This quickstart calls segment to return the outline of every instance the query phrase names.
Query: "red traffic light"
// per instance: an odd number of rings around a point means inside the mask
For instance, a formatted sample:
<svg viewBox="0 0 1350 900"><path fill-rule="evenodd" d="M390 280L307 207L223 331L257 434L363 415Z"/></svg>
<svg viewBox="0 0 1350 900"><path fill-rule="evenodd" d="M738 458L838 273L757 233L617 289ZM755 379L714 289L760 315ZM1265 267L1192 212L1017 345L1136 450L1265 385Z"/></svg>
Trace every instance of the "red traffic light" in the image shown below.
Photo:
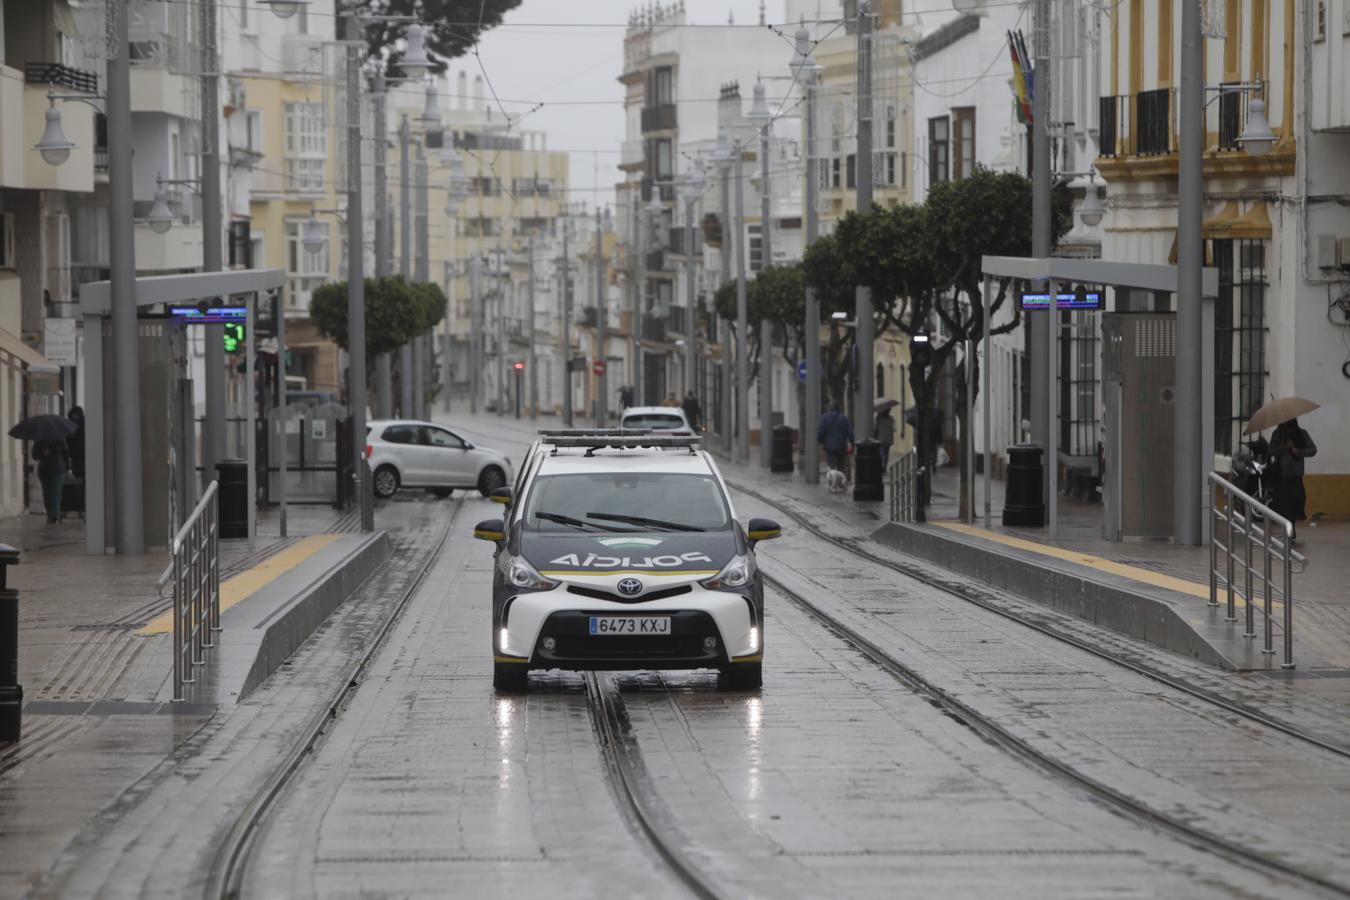
<svg viewBox="0 0 1350 900"><path fill-rule="evenodd" d="M525 367L525 363L521 361L518 361L513 364L513 368L518 371L524 370Z"/></svg>

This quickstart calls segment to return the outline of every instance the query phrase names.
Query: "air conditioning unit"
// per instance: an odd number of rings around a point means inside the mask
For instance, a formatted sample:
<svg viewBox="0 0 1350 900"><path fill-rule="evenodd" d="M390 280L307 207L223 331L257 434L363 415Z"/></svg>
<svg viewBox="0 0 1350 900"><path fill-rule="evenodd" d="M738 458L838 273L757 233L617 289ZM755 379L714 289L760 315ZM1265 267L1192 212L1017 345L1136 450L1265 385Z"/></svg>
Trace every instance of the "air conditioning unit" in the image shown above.
<svg viewBox="0 0 1350 900"><path fill-rule="evenodd" d="M14 217L12 213L0 213L0 268L16 268L14 236Z"/></svg>

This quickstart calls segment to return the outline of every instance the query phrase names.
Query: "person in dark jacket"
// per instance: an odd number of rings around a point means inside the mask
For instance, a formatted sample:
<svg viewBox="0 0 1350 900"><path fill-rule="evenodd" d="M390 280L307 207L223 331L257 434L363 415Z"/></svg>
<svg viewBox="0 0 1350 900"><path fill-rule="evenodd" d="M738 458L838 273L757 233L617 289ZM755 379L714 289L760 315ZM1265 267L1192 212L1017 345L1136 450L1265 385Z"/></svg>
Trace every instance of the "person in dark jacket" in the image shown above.
<svg viewBox="0 0 1350 900"><path fill-rule="evenodd" d="M85 473L85 421L83 411L80 406L73 406L68 414L68 418L77 424L77 431L66 439L66 443L69 455L71 471L75 478L83 480Z"/></svg>
<svg viewBox="0 0 1350 900"><path fill-rule="evenodd" d="M829 411L822 416L819 424L817 439L824 446L828 467L847 472L847 455L849 448L854 445L854 431L850 420L841 410L839 403L833 402Z"/></svg>
<svg viewBox="0 0 1350 900"><path fill-rule="evenodd" d="M1306 518L1306 493L1303 481L1305 459L1316 455L1317 448L1307 431L1299 426L1297 419L1292 419L1277 426L1269 443L1269 453L1272 464L1276 469L1272 506L1274 510L1294 524L1293 538L1296 539L1296 525Z"/></svg>
<svg viewBox="0 0 1350 900"><path fill-rule="evenodd" d="M681 405L684 413L693 431L697 433L701 430L701 407L693 391L691 389L687 393Z"/></svg>
<svg viewBox="0 0 1350 900"><path fill-rule="evenodd" d="M895 440L895 423L889 408L878 413L876 417L875 436L880 445L882 465L883 470L888 466L889 456Z"/></svg>
<svg viewBox="0 0 1350 900"><path fill-rule="evenodd" d="M70 461L65 440L36 441L33 448L32 457L37 463L37 470L41 484L48 523L54 523L60 520L61 508L61 497L65 476L69 469Z"/></svg>

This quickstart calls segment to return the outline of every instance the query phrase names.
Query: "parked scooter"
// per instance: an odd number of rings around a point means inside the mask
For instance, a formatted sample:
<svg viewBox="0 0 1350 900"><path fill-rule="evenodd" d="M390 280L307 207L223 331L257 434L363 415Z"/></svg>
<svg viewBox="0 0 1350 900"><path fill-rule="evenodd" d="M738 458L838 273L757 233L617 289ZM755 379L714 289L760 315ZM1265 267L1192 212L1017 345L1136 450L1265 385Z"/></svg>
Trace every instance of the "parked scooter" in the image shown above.
<svg viewBox="0 0 1350 900"><path fill-rule="evenodd" d="M1264 438L1259 437L1243 444L1233 455L1231 480L1239 489L1264 505L1269 506L1273 498L1274 479L1277 473L1272 467L1268 443Z"/></svg>

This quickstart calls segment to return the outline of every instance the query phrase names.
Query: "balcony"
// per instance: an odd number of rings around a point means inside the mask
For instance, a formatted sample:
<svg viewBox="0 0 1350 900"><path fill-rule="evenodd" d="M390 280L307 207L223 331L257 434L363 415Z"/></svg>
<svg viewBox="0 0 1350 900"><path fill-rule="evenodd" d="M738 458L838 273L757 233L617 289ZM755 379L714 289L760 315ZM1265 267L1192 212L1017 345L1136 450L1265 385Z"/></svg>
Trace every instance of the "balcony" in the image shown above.
<svg viewBox="0 0 1350 900"><path fill-rule="evenodd" d="M682 226L677 226L669 230L669 250L673 255L684 256L690 255L686 245L686 228ZM694 254L698 254L702 246L702 229L697 226L693 230L693 241L692 246Z"/></svg>
<svg viewBox="0 0 1350 900"><path fill-rule="evenodd" d="M675 130L677 126L676 106L670 103L641 109L641 129L644 134L657 131Z"/></svg>
<svg viewBox="0 0 1350 900"><path fill-rule="evenodd" d="M1127 156L1159 156L1177 153L1175 89L1167 88L1140 92L1134 95L1107 96L1099 98L1100 132L1100 156L1108 158Z"/></svg>
<svg viewBox="0 0 1350 900"><path fill-rule="evenodd" d="M668 320L664 317L652 315L643 315L641 335L642 340L663 343L668 342Z"/></svg>
<svg viewBox="0 0 1350 900"><path fill-rule="evenodd" d="M665 267L665 258L666 254L664 249L655 249L647 252L645 256L645 267L647 271L652 272L662 271Z"/></svg>
<svg viewBox="0 0 1350 900"><path fill-rule="evenodd" d="M98 76L94 73L76 69L57 63L37 63L31 62L24 65L24 81L31 85L42 84L90 94L98 94Z"/></svg>

